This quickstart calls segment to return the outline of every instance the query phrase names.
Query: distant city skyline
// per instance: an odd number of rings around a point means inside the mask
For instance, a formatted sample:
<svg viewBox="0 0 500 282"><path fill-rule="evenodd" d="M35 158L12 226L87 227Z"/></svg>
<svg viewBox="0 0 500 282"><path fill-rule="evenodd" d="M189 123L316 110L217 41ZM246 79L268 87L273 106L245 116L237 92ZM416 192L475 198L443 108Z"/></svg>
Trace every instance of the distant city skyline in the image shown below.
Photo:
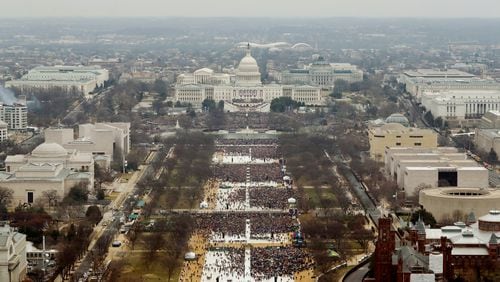
<svg viewBox="0 0 500 282"><path fill-rule="evenodd" d="M288 0L275 0L271 1L259 0L246 1L228 0L218 0L212 1L200 0L184 1L162 0L143 0L139 1L125 0L93 0L79 1L57 0L19 0L15 1L6 1L1 5L0 18L27 17L408 17L457 18L466 17L489 18L500 18L500 1L494 0L477 0L473 1L459 0L424 0L416 1L394 0L361 0L353 1L319 0L292 2Z"/></svg>

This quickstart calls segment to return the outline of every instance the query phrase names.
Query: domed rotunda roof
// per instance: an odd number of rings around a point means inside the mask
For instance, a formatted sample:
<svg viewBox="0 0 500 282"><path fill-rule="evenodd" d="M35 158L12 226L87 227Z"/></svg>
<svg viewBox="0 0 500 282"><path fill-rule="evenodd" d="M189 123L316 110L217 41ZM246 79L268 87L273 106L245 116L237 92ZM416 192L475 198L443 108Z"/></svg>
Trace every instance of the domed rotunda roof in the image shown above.
<svg viewBox="0 0 500 282"><path fill-rule="evenodd" d="M54 157L62 157L67 155L67 150L65 149L60 145L56 143L43 143L38 146L32 151L31 155L35 157L43 157L47 158Z"/></svg>
<svg viewBox="0 0 500 282"><path fill-rule="evenodd" d="M261 80L261 76L257 62L251 55L250 49L250 45L248 43L245 57L241 59L240 63L236 72L236 85L241 86L258 86L262 84Z"/></svg>
<svg viewBox="0 0 500 282"><path fill-rule="evenodd" d="M246 52L246 56L242 58L239 64L238 69L238 73L241 74L247 74L245 73L252 74L259 73L259 68L256 60L252 56L251 54L249 44Z"/></svg>

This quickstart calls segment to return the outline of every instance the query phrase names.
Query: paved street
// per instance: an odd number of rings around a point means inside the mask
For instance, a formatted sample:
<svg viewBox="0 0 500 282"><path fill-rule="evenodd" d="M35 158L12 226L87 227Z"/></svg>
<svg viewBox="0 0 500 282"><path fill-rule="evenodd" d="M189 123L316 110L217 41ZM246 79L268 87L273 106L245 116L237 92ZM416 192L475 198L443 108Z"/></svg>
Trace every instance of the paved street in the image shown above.
<svg viewBox="0 0 500 282"><path fill-rule="evenodd" d="M371 269L369 268L370 264L368 260L365 264L358 269L343 279L344 282L358 282L363 281L363 279L369 271Z"/></svg>
<svg viewBox="0 0 500 282"><path fill-rule="evenodd" d="M88 251L81 261L77 264L74 277L81 277L91 269L92 260L92 253L96 246L96 242L103 236L108 236L112 237L117 234L120 226L120 218L123 214L120 212L113 212L113 210L119 209L130 201L132 193L137 183L150 169L149 165L141 165L137 171L135 171L126 183L118 183L119 186L117 190L121 191L119 196L110 204L108 210L104 213L103 218L95 228L91 236L92 239L88 247ZM152 153L156 155L156 151Z"/></svg>

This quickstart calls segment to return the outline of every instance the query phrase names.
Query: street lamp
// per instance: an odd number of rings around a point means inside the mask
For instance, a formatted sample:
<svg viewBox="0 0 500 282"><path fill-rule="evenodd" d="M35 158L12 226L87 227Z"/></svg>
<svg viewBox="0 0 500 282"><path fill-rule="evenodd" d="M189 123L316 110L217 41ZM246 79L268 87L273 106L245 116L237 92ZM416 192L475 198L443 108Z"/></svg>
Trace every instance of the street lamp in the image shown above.
<svg viewBox="0 0 500 282"><path fill-rule="evenodd" d="M126 171L126 167L128 163L128 161L123 158L123 173L124 175Z"/></svg>

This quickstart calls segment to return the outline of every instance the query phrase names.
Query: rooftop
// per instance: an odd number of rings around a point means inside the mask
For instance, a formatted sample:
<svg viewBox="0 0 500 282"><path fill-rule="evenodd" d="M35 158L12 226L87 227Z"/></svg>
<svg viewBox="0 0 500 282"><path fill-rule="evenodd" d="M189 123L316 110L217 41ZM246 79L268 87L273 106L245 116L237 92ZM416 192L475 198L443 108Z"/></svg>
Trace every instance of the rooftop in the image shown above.
<svg viewBox="0 0 500 282"><path fill-rule="evenodd" d="M488 222L496 222L500 223L500 210L491 210L488 214L483 216L479 217L479 221Z"/></svg>
<svg viewBox="0 0 500 282"><path fill-rule="evenodd" d="M475 255L482 256L486 256L488 255L488 251L486 248L478 247L454 247L452 250L452 255L456 256L463 255L468 256Z"/></svg>
<svg viewBox="0 0 500 282"><path fill-rule="evenodd" d="M411 77L469 77L467 78L475 77L475 75L458 70L454 69L441 70L435 69L416 69L418 70L413 70L405 71L404 74Z"/></svg>

